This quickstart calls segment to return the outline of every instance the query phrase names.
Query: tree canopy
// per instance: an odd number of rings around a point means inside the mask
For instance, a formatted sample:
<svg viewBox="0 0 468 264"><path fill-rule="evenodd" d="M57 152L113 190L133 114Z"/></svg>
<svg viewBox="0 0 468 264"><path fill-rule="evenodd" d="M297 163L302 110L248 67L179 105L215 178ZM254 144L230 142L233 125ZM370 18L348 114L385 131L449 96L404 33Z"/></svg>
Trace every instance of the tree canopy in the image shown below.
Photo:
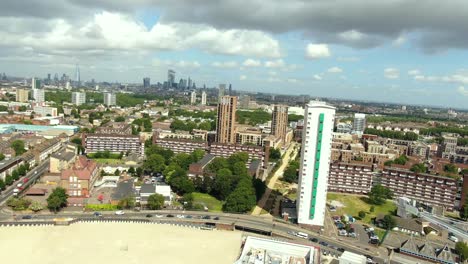
<svg viewBox="0 0 468 264"><path fill-rule="evenodd" d="M15 151L15 155L18 156L19 156L26 152L24 141L20 140L15 140L10 144L11 148Z"/></svg>
<svg viewBox="0 0 468 264"><path fill-rule="evenodd" d="M67 206L67 202L68 194L67 194L65 189L61 187L56 187L52 192L47 199L47 207L55 212L56 212L62 208Z"/></svg>
<svg viewBox="0 0 468 264"><path fill-rule="evenodd" d="M164 196L156 193L157 194L153 194L148 197L147 206L148 204L149 209L153 210L157 210L161 209L164 205Z"/></svg>
<svg viewBox="0 0 468 264"><path fill-rule="evenodd" d="M368 195L369 197L370 204L381 205L385 203L387 199L392 199L393 194L390 189L387 188L379 184L377 184L371 188L371 190Z"/></svg>

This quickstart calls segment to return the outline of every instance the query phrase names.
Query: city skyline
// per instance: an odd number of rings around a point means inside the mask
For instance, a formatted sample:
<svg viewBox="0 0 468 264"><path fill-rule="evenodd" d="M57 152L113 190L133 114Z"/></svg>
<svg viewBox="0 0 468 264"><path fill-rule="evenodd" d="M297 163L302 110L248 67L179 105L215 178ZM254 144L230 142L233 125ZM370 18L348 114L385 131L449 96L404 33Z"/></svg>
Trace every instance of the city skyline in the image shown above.
<svg viewBox="0 0 468 264"><path fill-rule="evenodd" d="M291 1L286 9L278 2L270 3L259 1L253 5L260 11L257 17L244 11L242 3L230 8L229 3L222 1L216 6L207 1L172 4L163 0L155 4L146 1L130 4L124 1L89 3L85 5L73 0L31 2L26 5L5 3L0 14L1 34L6 37L0 43L0 71L12 76L34 77L56 72L66 72L73 77L76 65L80 65L81 80L114 81L139 84L144 76L159 81L167 80L167 69L173 69L179 77L196 79L198 85L216 86L220 83L230 83L239 90L277 93L306 94L313 96L395 102L405 104L421 104L460 108L465 106L468 99L468 73L464 59L467 54L466 30L463 23L468 4L462 1L417 3L408 1L369 3L365 1L337 1L332 3ZM417 18L410 15L426 9L427 13ZM382 23L396 17L400 18L398 23ZM444 13L435 16L433 9ZM371 9L374 16L367 15Z"/></svg>

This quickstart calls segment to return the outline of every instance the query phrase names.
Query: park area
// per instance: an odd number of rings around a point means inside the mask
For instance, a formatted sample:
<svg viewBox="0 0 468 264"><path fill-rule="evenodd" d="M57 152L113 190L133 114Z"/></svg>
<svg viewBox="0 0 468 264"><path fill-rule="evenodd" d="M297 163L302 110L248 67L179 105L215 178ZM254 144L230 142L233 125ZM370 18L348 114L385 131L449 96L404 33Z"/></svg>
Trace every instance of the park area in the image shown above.
<svg viewBox="0 0 468 264"><path fill-rule="evenodd" d="M3 259L4 263L30 264L41 263L112 263L117 264L122 263L202 263L211 264L234 263L239 253L242 232L212 230L210 231L177 226L157 224L123 223L80 223L66 226L4 227L0 228L0 248L9 254L4 254Z"/></svg>
<svg viewBox="0 0 468 264"><path fill-rule="evenodd" d="M193 202L194 206L199 205L206 206L210 212L221 212L222 210L223 202L218 200L214 197L208 194L207 194L196 192L192 193L193 197Z"/></svg>
<svg viewBox="0 0 468 264"><path fill-rule="evenodd" d="M349 195L338 193L328 193L327 198L327 203L335 205L343 205L341 206L336 206L336 212L333 212L334 215L341 215L346 214L358 218L359 212L363 210L366 214L362 221L366 223L370 223L372 218L376 217L380 214L386 215L391 214L396 210L396 205L392 201L388 200L382 205L373 205L368 202L368 198L365 196ZM371 212L372 205L374 208L373 212Z"/></svg>

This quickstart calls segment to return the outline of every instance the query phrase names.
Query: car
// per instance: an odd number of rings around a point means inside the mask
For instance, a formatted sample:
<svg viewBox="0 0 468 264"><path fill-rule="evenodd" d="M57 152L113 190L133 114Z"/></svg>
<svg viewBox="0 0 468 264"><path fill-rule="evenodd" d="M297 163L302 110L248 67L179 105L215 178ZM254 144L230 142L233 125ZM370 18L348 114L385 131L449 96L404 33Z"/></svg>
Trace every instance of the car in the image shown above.
<svg viewBox="0 0 468 264"><path fill-rule="evenodd" d="M294 231L288 231L287 233L290 235L295 236L298 234Z"/></svg>
<svg viewBox="0 0 468 264"><path fill-rule="evenodd" d="M118 211L117 212L116 210L115 215L123 215L126 213L124 211L120 210Z"/></svg>
<svg viewBox="0 0 468 264"><path fill-rule="evenodd" d="M164 215L158 214L155 215L156 218L160 218L164 217Z"/></svg>
<svg viewBox="0 0 468 264"><path fill-rule="evenodd" d="M34 174L37 174L37 171L35 171Z"/></svg>
<svg viewBox="0 0 468 264"><path fill-rule="evenodd" d="M178 216L176 217L181 219L186 217L183 215L176 215Z"/></svg>
<svg viewBox="0 0 468 264"><path fill-rule="evenodd" d="M95 212L94 211L93 216L98 217L102 217L102 214L99 212Z"/></svg>
<svg viewBox="0 0 468 264"><path fill-rule="evenodd" d="M21 217L23 218L21 219L31 219L34 217L30 215L25 215Z"/></svg>
<svg viewBox="0 0 468 264"><path fill-rule="evenodd" d="M217 217L214 217L213 220L219 220L221 218Z"/></svg>
<svg viewBox="0 0 468 264"><path fill-rule="evenodd" d="M203 219L211 219L211 216L207 215L206 215L201 218Z"/></svg>
<svg viewBox="0 0 468 264"><path fill-rule="evenodd" d="M23 183L27 183L29 181L29 177L28 179L27 177L23 179Z"/></svg>
<svg viewBox="0 0 468 264"><path fill-rule="evenodd" d="M328 246L328 243L323 241L322 240L319 244L323 246Z"/></svg>
<svg viewBox="0 0 468 264"><path fill-rule="evenodd" d="M326 256L328 255L327 251L322 251L322 253L325 257Z"/></svg>
<svg viewBox="0 0 468 264"><path fill-rule="evenodd" d="M459 240L456 236L451 235L453 236L449 236L448 239L456 243L460 241Z"/></svg>
<svg viewBox="0 0 468 264"><path fill-rule="evenodd" d="M173 216L175 215L169 214L167 215L166 216L166 217L171 218L175 217Z"/></svg>
<svg viewBox="0 0 468 264"><path fill-rule="evenodd" d="M151 214L146 214L146 217L149 218L153 217L153 215Z"/></svg>
<svg viewBox="0 0 468 264"><path fill-rule="evenodd" d="M316 238L310 238L310 241L316 243L318 243L318 239Z"/></svg>
<svg viewBox="0 0 468 264"><path fill-rule="evenodd" d="M12 191L15 193L17 193L21 190L17 188L16 188Z"/></svg>
<svg viewBox="0 0 468 264"><path fill-rule="evenodd" d="M368 258L367 257L366 262L367 264L371 264L374 263L372 259Z"/></svg>
<svg viewBox="0 0 468 264"><path fill-rule="evenodd" d="M190 215L186 215L185 218L190 219L192 219L194 217Z"/></svg>
<svg viewBox="0 0 468 264"><path fill-rule="evenodd" d="M23 184L22 183L18 183L17 185L18 189L20 186L21 188Z"/></svg>
<svg viewBox="0 0 468 264"><path fill-rule="evenodd" d="M339 247L337 250L340 252L344 252L346 250L343 248Z"/></svg>

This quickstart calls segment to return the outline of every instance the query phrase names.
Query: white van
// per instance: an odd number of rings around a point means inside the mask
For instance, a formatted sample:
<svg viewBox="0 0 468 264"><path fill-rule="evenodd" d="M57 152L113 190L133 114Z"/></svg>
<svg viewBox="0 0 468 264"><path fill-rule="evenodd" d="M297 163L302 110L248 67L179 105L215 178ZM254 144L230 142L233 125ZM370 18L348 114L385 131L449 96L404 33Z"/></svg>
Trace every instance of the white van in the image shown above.
<svg viewBox="0 0 468 264"><path fill-rule="evenodd" d="M303 232L297 232L296 236L299 237L306 239L308 239L308 234Z"/></svg>
<svg viewBox="0 0 468 264"><path fill-rule="evenodd" d="M449 236L448 239L456 243L460 241L459 240L456 236Z"/></svg>

